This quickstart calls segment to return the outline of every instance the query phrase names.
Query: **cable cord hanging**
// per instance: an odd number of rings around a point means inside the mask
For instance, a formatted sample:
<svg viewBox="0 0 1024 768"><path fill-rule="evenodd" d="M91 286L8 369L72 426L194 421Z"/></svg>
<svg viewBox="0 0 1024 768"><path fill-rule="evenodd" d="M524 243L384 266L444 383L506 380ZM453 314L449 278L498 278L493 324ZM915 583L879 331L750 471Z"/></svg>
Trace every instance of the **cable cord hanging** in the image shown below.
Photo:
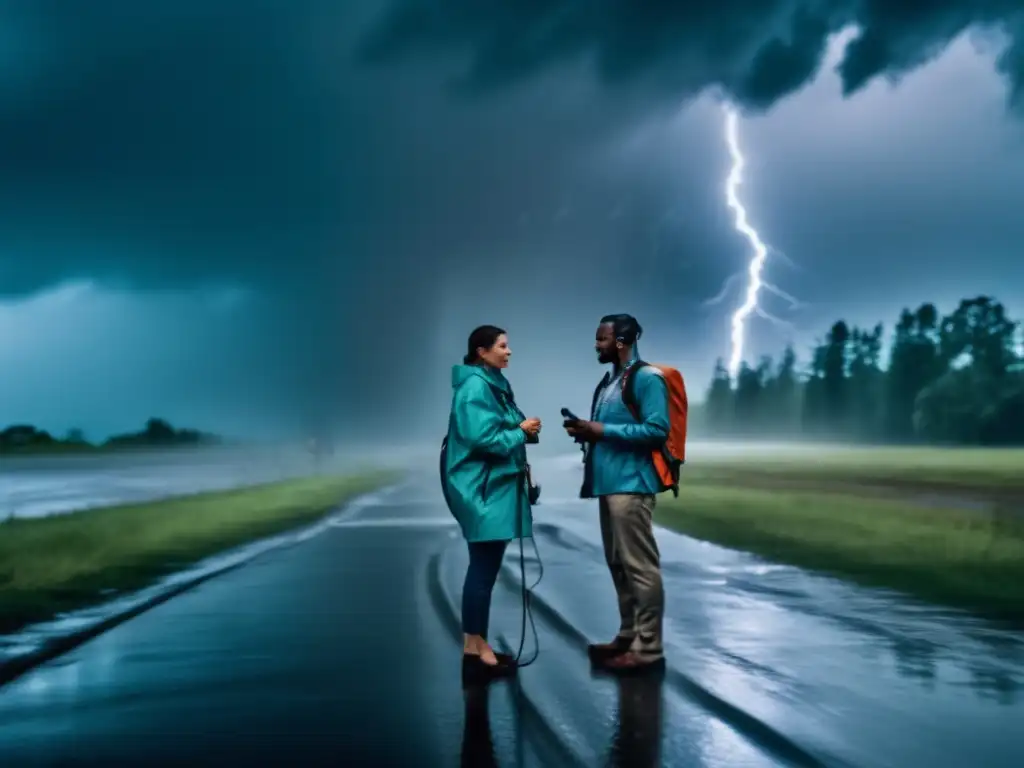
<svg viewBox="0 0 1024 768"><path fill-rule="evenodd" d="M532 610L531 601L533 596L533 592L543 579L544 569L535 537L531 536L531 540L538 565L539 571L537 579L532 585L527 586L522 524L522 516L518 515L517 522L520 556L520 581L522 600L522 616L519 648L515 658L517 667L521 668L533 664L539 655L539 638ZM522 656L525 646L527 623L529 623L533 637L535 649L532 657L527 661L522 661ZM519 484L519 494L521 503L524 486L529 483L528 474L524 471Z"/></svg>
<svg viewBox="0 0 1024 768"><path fill-rule="evenodd" d="M544 571L536 541L531 537L536 558L538 563L539 573L536 581L528 587L526 581L525 557L522 537L520 537L520 571L522 602L523 606L519 649L516 655L516 665L521 668L531 665L539 655L539 638L532 610L531 601L533 596L533 592L542 580ZM526 662L521 660L525 645L527 622L528 622L532 633L535 650L532 657Z"/></svg>

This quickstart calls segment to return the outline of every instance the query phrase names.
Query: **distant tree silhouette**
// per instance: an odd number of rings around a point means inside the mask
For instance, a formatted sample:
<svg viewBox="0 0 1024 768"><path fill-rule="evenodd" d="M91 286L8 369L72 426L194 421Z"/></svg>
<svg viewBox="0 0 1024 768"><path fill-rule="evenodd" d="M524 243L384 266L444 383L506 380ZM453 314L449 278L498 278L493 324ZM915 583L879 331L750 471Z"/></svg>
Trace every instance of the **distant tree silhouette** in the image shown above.
<svg viewBox="0 0 1024 768"><path fill-rule="evenodd" d="M165 420L157 418L150 418L146 423L144 434L146 439L153 443L167 443L172 442L176 439L177 434L173 427Z"/></svg>
<svg viewBox="0 0 1024 768"><path fill-rule="evenodd" d="M802 397L800 374L797 368L797 354L790 344L785 349L775 373L767 382L767 401L771 408L772 416L770 421L771 431L776 434L793 433L799 429Z"/></svg>
<svg viewBox="0 0 1024 768"><path fill-rule="evenodd" d="M106 445L125 447L168 447L205 445L216 444L221 441L218 437L192 429L176 429L166 420L158 418L150 418L141 432L131 433L113 436L106 441Z"/></svg>
<svg viewBox="0 0 1024 768"><path fill-rule="evenodd" d="M708 427L714 427L725 433L731 433L733 421L733 404L729 374L722 359L719 358L716 363L710 387L705 404L705 422Z"/></svg>
<svg viewBox="0 0 1024 768"><path fill-rule="evenodd" d="M952 313L942 318L933 303L922 304L915 310L903 309L895 325L888 360L883 360L884 326L880 323L870 329L856 328L839 319L812 349L807 366L801 370L795 350L787 346L777 366L768 358L762 358L755 369L743 364L733 383L721 360L717 360L707 396L695 415L695 433L716 436L749 436L833 439L864 442L981 444L996 445L1024 444L1024 362L1018 341L1019 324L1007 317L1004 306L990 296L963 299Z"/></svg>
<svg viewBox="0 0 1024 768"><path fill-rule="evenodd" d="M880 322L870 331L857 328L853 330L849 346L848 383L849 404L847 428L851 434L861 440L875 440L882 436L883 389L884 375L881 366L881 354L883 327Z"/></svg>
<svg viewBox="0 0 1024 768"><path fill-rule="evenodd" d="M202 446L223 444L223 439L215 435L192 429L175 429L164 419L152 418L146 422L144 429L138 432L112 436L104 442L102 447L121 449ZM82 430L78 428L69 429L63 440L57 439L44 430L25 424L16 424L0 429L0 453L35 451L93 450L98 447L87 441Z"/></svg>
<svg viewBox="0 0 1024 768"><path fill-rule="evenodd" d="M886 392L883 404L885 411L885 435L890 439L900 441L915 440L914 417L915 401L920 392L940 375L944 369L939 356L938 337L938 312L934 304L922 304L914 313L904 309L897 324L890 362L885 381Z"/></svg>
<svg viewBox="0 0 1024 768"><path fill-rule="evenodd" d="M57 441L45 430L40 430L31 425L21 424L15 424L0 431L0 448L7 449L31 448L51 445Z"/></svg>

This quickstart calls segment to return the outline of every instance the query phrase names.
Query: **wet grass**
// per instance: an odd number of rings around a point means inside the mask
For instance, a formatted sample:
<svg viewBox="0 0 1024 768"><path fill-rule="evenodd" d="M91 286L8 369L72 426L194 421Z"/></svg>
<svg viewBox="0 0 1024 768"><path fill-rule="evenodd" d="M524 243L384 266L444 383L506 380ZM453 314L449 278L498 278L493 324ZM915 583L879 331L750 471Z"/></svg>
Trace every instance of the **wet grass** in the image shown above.
<svg viewBox="0 0 1024 768"><path fill-rule="evenodd" d="M895 589L926 600L1016 622L1024 621L1024 505L1017 486L1024 490L1024 451L943 451L936 449L878 449L867 451L838 449L810 455L696 459L685 469L679 498L660 497L656 522L696 538L756 554L773 561L821 571L867 585ZM905 490L932 494L927 500L906 496ZM896 492L887 497L876 492L885 484ZM977 506L965 509L964 500L981 500Z"/></svg>
<svg viewBox="0 0 1024 768"><path fill-rule="evenodd" d="M692 456L684 471L684 477L694 480L750 485L759 481L784 481L830 485L862 484L941 492L976 493L986 496L997 494L1018 493L1024 498L1024 449L994 449L802 446L753 447L743 452L717 454L711 451Z"/></svg>
<svg viewBox="0 0 1024 768"><path fill-rule="evenodd" d="M112 507L37 519L17 519L0 524L0 633L8 633L28 624L46 620L67 611L88 606L148 586L160 578L222 551L316 521L350 498L382 486L395 479L392 473L370 473L347 476L323 476L291 480L236 490L200 494L148 503Z"/></svg>

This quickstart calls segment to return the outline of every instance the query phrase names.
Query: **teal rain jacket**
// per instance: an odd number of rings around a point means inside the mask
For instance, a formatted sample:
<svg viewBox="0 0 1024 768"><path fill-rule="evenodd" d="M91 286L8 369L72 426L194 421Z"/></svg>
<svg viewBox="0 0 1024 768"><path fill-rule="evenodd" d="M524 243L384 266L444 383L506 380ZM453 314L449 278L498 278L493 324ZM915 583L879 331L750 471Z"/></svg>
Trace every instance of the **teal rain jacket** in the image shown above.
<svg viewBox="0 0 1024 768"><path fill-rule="evenodd" d="M519 426L525 417L515 403L510 385L500 371L485 366L457 365L452 368L453 397L449 424L443 481L452 513L460 525L467 541L513 540L532 536L532 518L526 483L526 435Z"/></svg>

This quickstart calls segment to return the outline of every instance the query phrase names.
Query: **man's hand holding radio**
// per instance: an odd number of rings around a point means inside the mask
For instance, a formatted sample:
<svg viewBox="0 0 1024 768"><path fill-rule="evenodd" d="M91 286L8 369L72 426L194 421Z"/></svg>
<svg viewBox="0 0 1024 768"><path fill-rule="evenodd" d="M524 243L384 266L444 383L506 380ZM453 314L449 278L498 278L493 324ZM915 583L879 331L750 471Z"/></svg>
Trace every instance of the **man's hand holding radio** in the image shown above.
<svg viewBox="0 0 1024 768"><path fill-rule="evenodd" d="M578 442L597 442L603 437L603 425L599 422L589 421L571 418L566 418L563 425L568 435Z"/></svg>

